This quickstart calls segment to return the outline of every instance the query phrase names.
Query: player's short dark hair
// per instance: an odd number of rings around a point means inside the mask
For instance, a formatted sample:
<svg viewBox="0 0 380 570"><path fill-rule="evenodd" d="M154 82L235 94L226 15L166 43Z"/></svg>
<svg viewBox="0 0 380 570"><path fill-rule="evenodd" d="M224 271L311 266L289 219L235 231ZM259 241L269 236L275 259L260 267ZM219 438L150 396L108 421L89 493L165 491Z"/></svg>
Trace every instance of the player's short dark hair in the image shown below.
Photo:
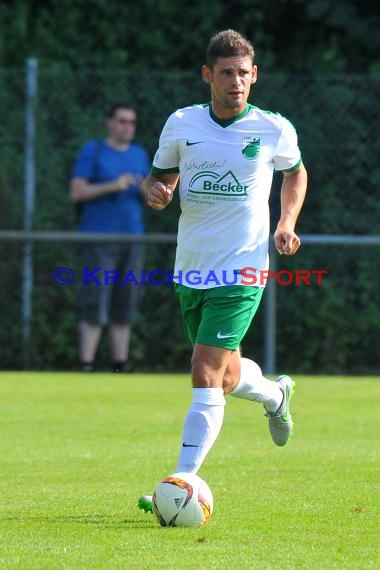
<svg viewBox="0 0 380 570"><path fill-rule="evenodd" d="M134 106L125 102L116 102L111 105L108 109L106 113L106 117L109 119L113 118L115 115L120 109L125 110L131 110L136 113L136 110Z"/></svg>
<svg viewBox="0 0 380 570"><path fill-rule="evenodd" d="M213 67L219 58L224 58L236 56L240 56L244 57L249 56L252 60L253 65L255 55L253 45L243 36L239 32L229 29L218 33L211 38L206 54L206 62L209 68L214 68Z"/></svg>

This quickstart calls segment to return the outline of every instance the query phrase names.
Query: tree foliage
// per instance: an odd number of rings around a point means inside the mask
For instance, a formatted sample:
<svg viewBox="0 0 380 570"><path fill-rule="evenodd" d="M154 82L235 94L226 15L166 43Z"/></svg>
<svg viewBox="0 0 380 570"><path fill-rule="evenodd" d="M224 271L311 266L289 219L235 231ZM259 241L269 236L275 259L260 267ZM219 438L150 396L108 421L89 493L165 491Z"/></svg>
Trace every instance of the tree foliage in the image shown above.
<svg viewBox="0 0 380 570"><path fill-rule="evenodd" d="M138 139L153 156L164 119L177 107L205 101L210 96L199 75L208 38L219 30L233 26L255 42L260 73L251 95L251 103L283 114L296 124L304 161L309 171L309 193L297 228L300 233L351 234L378 234L379 202L377 195L380 178L376 163L380 148L375 126L380 120L380 82L374 74L380 70L378 22L369 2L315 0L305 1L212 0L185 4L176 0L146 1L135 3L86 0L17 0L0 2L0 107L3 111L0 126L0 228L21 229L23 220L24 150L24 62L30 55L39 59L38 100L36 106L36 206L33 227L40 230L74 229L74 211L68 199L68 181L74 156L85 139L103 136L103 113L111 101L126 98L138 107ZM358 372L379 370L379 357L373 347L380 335L377 290L380 274L378 249L304 246L296 259L278 259L279 269L328 269L329 274L322 287L277 287L278 324L277 353L279 367L297 372ZM55 267L74 265L74 246L48 243L34 245L33 335L31 361L33 368L74 368L77 361L75 289L55 286L51 278ZM188 369L190 350L182 330L177 301L170 287L148 285L132 344L132 358L139 368L161 370ZM5 269L0 275L2 290L0 340L2 365L7 368L20 367L21 244L0 243ZM148 232L176 232L179 209L178 201L163 213L145 212ZM158 246L147 246L146 269L170 270L173 265L174 245ZM244 353L262 362L262 332L265 309L261 309L245 340ZM272 192L272 231L278 216L279 176ZM108 366L108 346L104 338L99 354L100 366Z"/></svg>
<svg viewBox="0 0 380 570"><path fill-rule="evenodd" d="M21 66L29 56L37 57L41 64L67 69L92 68L161 70L172 69L185 70L200 66L204 59L204 51L209 37L221 29L232 27L247 35L257 47L258 61L268 71L324 72L328 71L365 72L380 72L380 51L379 18L371 0L343 0L217 0L186 2L175 0L145 0L138 2L99 0L46 0L42 3L38 0L14 0L0 3L0 67Z"/></svg>

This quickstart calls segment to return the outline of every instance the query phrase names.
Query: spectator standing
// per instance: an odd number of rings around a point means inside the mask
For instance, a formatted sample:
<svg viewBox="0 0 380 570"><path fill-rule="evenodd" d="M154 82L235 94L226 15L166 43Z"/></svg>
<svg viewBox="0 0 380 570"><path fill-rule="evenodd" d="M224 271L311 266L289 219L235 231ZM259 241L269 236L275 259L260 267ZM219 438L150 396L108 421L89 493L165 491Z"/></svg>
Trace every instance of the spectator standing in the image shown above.
<svg viewBox="0 0 380 570"><path fill-rule="evenodd" d="M88 141L82 147L75 162L70 185L70 199L80 207L79 231L86 232L136 234L144 234L142 182L149 171L150 161L145 148L131 141L135 138L137 114L134 108L125 103L114 103L106 115L106 139ZM138 242L122 243L116 241L107 243L93 242L84 243L81 247L81 268L83 272L78 294L79 316L79 354L81 371L93 372L97 349L104 328L108 326L113 372L122 372L131 369L128 361L131 332L141 298L141 288L131 282L123 285L107 280L105 272L115 271L116 280L122 283L124 275L130 270L136 275L141 271L143 260L143 244ZM98 267L102 268L86 281L84 275Z"/></svg>

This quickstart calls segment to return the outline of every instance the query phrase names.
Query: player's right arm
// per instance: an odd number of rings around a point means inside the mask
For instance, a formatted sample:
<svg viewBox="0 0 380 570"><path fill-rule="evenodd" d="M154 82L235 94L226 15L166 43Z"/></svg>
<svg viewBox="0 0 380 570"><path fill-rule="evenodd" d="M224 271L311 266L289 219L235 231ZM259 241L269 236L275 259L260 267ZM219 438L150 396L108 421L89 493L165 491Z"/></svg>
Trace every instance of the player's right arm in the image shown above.
<svg viewBox="0 0 380 570"><path fill-rule="evenodd" d="M178 173L161 173L158 175L154 175L150 174L144 182L143 187L147 203L152 209L159 210L163 210L172 200L174 191L178 181L179 177Z"/></svg>

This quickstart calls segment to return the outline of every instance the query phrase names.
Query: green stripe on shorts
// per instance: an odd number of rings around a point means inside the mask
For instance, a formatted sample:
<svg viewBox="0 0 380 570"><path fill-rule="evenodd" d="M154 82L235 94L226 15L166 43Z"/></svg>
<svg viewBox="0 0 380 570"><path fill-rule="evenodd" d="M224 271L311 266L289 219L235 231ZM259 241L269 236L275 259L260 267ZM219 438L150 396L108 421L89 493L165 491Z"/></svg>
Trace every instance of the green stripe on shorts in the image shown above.
<svg viewBox="0 0 380 570"><path fill-rule="evenodd" d="M248 329L259 306L264 289L263 287L237 285L216 287L205 289L196 289L175 283L175 290L179 297L185 332L192 345L198 343L227 349L236 350L239 346Z"/></svg>

